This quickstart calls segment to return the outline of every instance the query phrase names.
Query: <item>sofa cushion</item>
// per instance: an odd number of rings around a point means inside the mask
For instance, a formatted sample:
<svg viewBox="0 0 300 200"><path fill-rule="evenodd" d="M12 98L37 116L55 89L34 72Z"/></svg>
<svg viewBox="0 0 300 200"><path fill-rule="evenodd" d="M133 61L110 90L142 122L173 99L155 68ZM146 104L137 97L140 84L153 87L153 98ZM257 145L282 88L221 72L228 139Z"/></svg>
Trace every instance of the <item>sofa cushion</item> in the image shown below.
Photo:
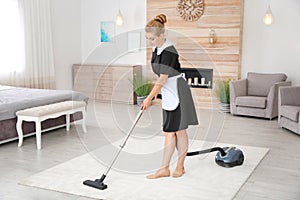
<svg viewBox="0 0 300 200"><path fill-rule="evenodd" d="M268 96L268 94L272 86L276 83L285 81L287 78L287 76L285 74L281 73L271 74L267 74L250 72L247 75L248 91L248 95L251 96Z"/></svg>
<svg viewBox="0 0 300 200"><path fill-rule="evenodd" d="M249 107L260 108L264 108L262 109L266 108L266 105L267 97L250 96L241 96L236 98L236 102L235 102L237 106Z"/></svg>
<svg viewBox="0 0 300 200"><path fill-rule="evenodd" d="M300 106L294 106L284 105L280 107L280 115L285 117L296 122L298 122L299 118Z"/></svg>

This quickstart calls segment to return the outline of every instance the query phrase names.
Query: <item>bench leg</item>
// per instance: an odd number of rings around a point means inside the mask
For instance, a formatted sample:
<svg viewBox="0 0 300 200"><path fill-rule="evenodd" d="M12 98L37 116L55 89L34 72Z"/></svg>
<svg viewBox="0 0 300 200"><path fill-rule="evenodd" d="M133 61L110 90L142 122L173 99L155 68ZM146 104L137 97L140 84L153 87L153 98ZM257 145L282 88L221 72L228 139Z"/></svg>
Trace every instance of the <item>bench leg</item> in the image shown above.
<svg viewBox="0 0 300 200"><path fill-rule="evenodd" d="M22 119L18 117L17 121L16 126L17 131L19 140L18 145L18 147L21 147L23 143L23 138L22 123L23 120Z"/></svg>
<svg viewBox="0 0 300 200"><path fill-rule="evenodd" d="M82 120L82 127L84 132L87 133L86 122L86 111L84 107L82 110L83 119Z"/></svg>
<svg viewBox="0 0 300 200"><path fill-rule="evenodd" d="M69 131L70 129L70 114L66 114L66 130Z"/></svg>
<svg viewBox="0 0 300 200"><path fill-rule="evenodd" d="M37 149L40 150L41 148L41 123L38 119L36 122L35 120L36 128L36 135Z"/></svg>

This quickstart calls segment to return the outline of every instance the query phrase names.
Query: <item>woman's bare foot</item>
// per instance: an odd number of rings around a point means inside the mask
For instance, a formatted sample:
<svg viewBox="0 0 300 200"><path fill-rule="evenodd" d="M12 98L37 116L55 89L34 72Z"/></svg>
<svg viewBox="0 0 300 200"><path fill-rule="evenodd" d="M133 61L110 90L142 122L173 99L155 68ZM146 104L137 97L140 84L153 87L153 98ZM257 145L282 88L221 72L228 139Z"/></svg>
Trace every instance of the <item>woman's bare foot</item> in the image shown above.
<svg viewBox="0 0 300 200"><path fill-rule="evenodd" d="M151 179L155 179L163 177L169 177L170 175L170 170L166 168L162 168L164 169L160 169L155 173L151 175L149 175L145 178Z"/></svg>
<svg viewBox="0 0 300 200"><path fill-rule="evenodd" d="M177 167L176 168L173 173L172 175L174 178L181 177L185 172L184 168L180 167L181 168Z"/></svg>

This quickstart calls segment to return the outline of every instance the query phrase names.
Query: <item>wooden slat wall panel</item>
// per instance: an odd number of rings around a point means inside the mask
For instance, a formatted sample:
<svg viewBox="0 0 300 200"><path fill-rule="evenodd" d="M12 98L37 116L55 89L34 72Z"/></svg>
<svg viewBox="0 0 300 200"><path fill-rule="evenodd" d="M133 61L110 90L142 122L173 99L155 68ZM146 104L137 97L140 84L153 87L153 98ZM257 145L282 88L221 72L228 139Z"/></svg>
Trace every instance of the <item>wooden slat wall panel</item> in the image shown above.
<svg viewBox="0 0 300 200"><path fill-rule="evenodd" d="M239 0L204 0L205 6L217 6L221 7L226 6L237 6L237 7L241 5L241 1Z"/></svg>
<svg viewBox="0 0 300 200"><path fill-rule="evenodd" d="M213 68L214 70L213 80L224 79L237 79L240 77L241 47L243 16L243 0L204 0L205 9L203 14L197 22L185 22L177 13L176 8L179 0L147 0L147 21L154 18L158 14L162 13L166 14L168 21L166 25L167 27L167 34L178 50L182 67ZM209 89L205 89L193 88L192 91L197 107L206 108L211 108L217 104L217 100L213 95L213 91ZM212 45L208 42L209 32L211 29L215 30L217 37L217 43ZM147 51L147 61L150 62L152 52L150 48Z"/></svg>
<svg viewBox="0 0 300 200"><path fill-rule="evenodd" d="M176 32L180 33L181 35L182 36L194 38L195 37L208 37L210 29L214 29L218 37L235 37L239 38L240 36L240 32L239 28L227 28L221 27L216 28L215 26L211 26L210 28L199 28L196 26L188 28L187 27L183 27L174 29L168 25L169 31ZM184 24L186 22L180 22Z"/></svg>
<svg viewBox="0 0 300 200"><path fill-rule="evenodd" d="M205 9L206 15L239 15L240 17L240 7L235 5L236 6L227 6L223 5L222 7L216 6L214 6L206 5Z"/></svg>

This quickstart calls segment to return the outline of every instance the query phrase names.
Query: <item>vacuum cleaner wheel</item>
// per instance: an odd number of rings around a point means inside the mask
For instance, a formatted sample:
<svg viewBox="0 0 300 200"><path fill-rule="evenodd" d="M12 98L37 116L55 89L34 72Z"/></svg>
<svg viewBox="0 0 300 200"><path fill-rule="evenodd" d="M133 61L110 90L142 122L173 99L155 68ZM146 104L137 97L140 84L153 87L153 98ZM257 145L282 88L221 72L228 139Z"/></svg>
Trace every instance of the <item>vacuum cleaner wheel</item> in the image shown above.
<svg viewBox="0 0 300 200"><path fill-rule="evenodd" d="M219 165L223 167L227 167L228 168L237 166L242 165L244 161L244 157L243 152L239 149L235 147L225 147L223 148L226 153L225 157L224 155L223 157L220 152L217 153L215 157L215 162Z"/></svg>

